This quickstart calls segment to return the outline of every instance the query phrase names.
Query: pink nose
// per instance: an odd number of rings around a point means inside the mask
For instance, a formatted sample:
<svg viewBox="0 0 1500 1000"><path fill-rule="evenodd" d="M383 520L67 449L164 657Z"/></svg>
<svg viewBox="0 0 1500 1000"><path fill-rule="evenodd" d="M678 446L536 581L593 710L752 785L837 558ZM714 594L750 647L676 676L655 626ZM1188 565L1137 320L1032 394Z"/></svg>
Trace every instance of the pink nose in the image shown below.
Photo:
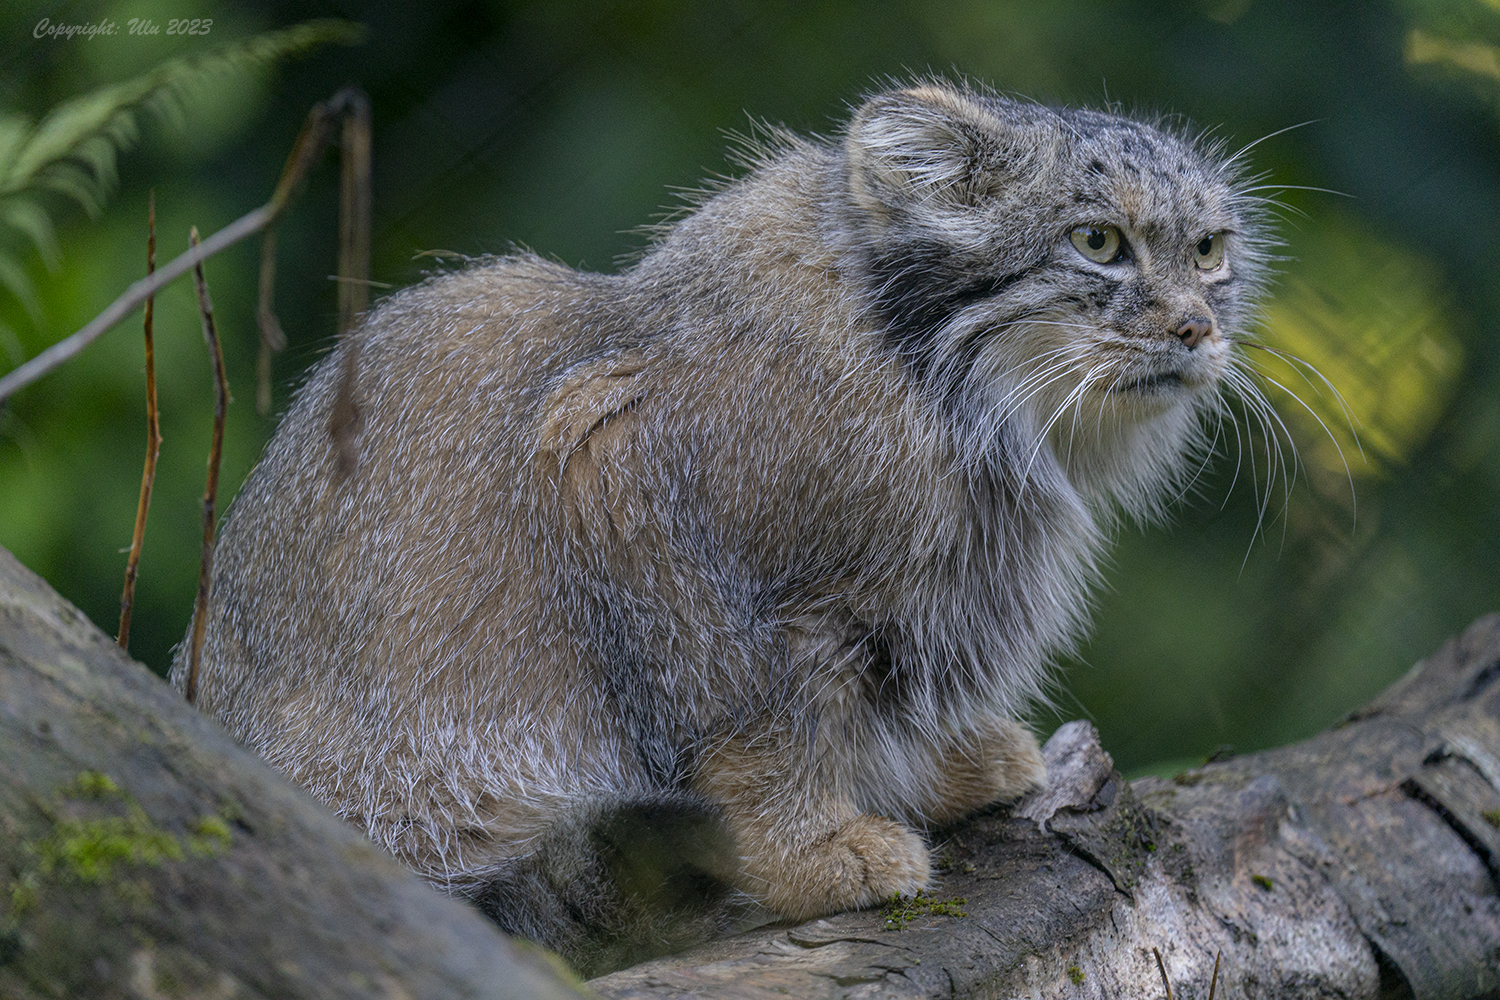
<svg viewBox="0 0 1500 1000"><path fill-rule="evenodd" d="M1195 315L1187 320L1176 330L1176 334L1190 351L1213 332L1213 325L1210 319Z"/></svg>

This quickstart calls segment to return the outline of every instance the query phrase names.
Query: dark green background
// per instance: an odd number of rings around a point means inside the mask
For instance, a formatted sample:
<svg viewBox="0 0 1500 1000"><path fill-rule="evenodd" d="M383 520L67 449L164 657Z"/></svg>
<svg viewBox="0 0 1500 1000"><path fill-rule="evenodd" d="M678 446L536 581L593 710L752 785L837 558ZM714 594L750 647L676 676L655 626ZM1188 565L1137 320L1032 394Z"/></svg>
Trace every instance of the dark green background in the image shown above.
<svg viewBox="0 0 1500 1000"><path fill-rule="evenodd" d="M1312 383L1292 384L1341 440L1352 474L1299 404L1272 392L1305 464L1288 496L1273 483L1269 516L1257 530L1265 456L1232 440L1167 526L1125 530L1099 598L1095 636L1057 686L1060 714L1093 717L1123 768L1200 758L1222 743L1244 750L1291 740L1336 720L1476 616L1500 606L1500 368L1495 359L1500 310L1500 152L1496 81L1478 70L1406 59L1411 33L1475 45L1500 40L1500 12L1487 0L1335 4L1288 0L1061 2L884 2L228 3L154 2L9 4L0 15L0 108L36 117L62 99L145 70L162 60L314 16L347 16L370 28L363 47L325 50L273 72L212 81L185 102L177 124L144 119L140 147L122 159L119 194L98 220L59 199L49 203L62 230L62 266L50 273L31 252L21 255L43 292L39 318L0 300L0 368L79 328L143 270L146 190L157 190L162 260L182 250L190 223L210 233L266 199L307 109L348 81L363 84L374 104L375 280L402 286L432 263L418 251L502 252L519 243L577 266L607 270L645 241L637 230L675 202L673 191L732 170L725 132L746 132L753 118L829 133L862 92L915 72L961 73L1039 100L1179 115L1236 148L1265 136L1250 158L1269 184L1334 189L1280 193L1285 254L1264 337L1310 358L1340 387L1360 424L1362 458L1336 405ZM0 413L0 540L113 633L144 444L139 320L131 320ZM162 671L190 616L211 405L209 370L188 285L181 282L158 298L159 367L166 439L140 583L132 652ZM276 364L277 409L304 368L328 348L335 318L336 167L327 160L282 228L278 308L292 345ZM253 413L255 247L246 244L207 266L235 392L224 469L225 496L233 493L274 425ZM65 41L32 37L41 17L59 23L116 20L120 35ZM168 18L212 17L206 39L165 35ZM156 20L162 35L126 35L130 17Z"/></svg>

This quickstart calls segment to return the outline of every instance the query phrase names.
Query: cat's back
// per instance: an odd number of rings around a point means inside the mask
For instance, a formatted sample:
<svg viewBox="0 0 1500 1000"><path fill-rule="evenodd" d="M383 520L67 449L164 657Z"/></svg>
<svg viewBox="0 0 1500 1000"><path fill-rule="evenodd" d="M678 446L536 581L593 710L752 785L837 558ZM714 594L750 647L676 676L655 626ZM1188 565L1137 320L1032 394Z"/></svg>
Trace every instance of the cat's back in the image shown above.
<svg viewBox="0 0 1500 1000"><path fill-rule="evenodd" d="M371 712L394 709L377 695L421 688L417 667L439 654L411 647L411 641L462 643L462 619L503 580L515 615L533 614L549 582L531 573L531 586L517 586L527 512L537 508L533 455L539 414L552 384L576 361L609 349L601 325L588 320L615 278L578 272L529 256L514 256L444 274L391 297L374 310L359 330L316 365L230 509L217 546L210 619L198 685L199 703L253 746L294 745L280 728L320 729L316 711L334 712L351 690L372 703ZM345 353L358 348L350 390L358 409L353 470L342 470L330 421L344 375ZM460 623L435 636L432 624L439 613ZM180 684L187 653L183 648L173 673Z"/></svg>

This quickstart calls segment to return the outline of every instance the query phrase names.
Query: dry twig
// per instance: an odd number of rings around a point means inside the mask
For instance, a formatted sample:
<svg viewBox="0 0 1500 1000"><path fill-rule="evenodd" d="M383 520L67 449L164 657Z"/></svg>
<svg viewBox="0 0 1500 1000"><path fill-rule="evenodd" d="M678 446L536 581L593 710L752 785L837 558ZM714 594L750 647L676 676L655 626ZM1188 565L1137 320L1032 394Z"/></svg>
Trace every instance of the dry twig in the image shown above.
<svg viewBox="0 0 1500 1000"><path fill-rule="evenodd" d="M275 274L276 230L270 227L263 236L257 312L257 324L260 335L260 343L257 365L257 412L262 416L269 415L271 408L271 366L272 354L283 350L286 345L285 335L274 312L273 302Z"/></svg>
<svg viewBox="0 0 1500 1000"><path fill-rule="evenodd" d="M1166 1000L1174 1000L1173 992L1159 950L1153 946L1152 951L1161 977L1162 983L1166 993Z"/></svg>
<svg viewBox="0 0 1500 1000"><path fill-rule="evenodd" d="M153 297L148 297L145 303L143 320L148 441L134 530L121 601L121 613L116 643L123 649L127 649L133 607L134 593L146 522L150 504L161 441L154 364ZM153 190L148 197L148 231L147 264L148 277L155 271L155 218L154 195Z"/></svg>
<svg viewBox="0 0 1500 1000"><path fill-rule="evenodd" d="M367 308L370 253L371 179L371 133L369 104L363 93L356 93L346 103L342 141L339 280L339 334L341 339L351 338L357 317ZM355 390L360 341L353 338L344 351L336 396L329 421L329 432L335 444L339 473L346 476L353 472L356 464L354 444L362 423Z"/></svg>
<svg viewBox="0 0 1500 1000"><path fill-rule="evenodd" d="M1153 946L1152 950L1166 994L1167 1000L1174 1000L1174 994L1161 957L1159 950ZM1208 1000L1214 1000L1217 986L1222 950L1216 953L1208 996Z"/></svg>
<svg viewBox="0 0 1500 1000"><path fill-rule="evenodd" d="M195 703L197 682L206 620L212 566L216 499L225 419L229 397L222 350L215 326L207 287L201 263L194 267L195 287L201 315L204 335L212 355L216 396L214 421L206 488L203 500L204 522L200 573L194 614L188 673L185 686L185 695L188 703ZM198 233L195 227L189 233L192 246L198 246Z"/></svg>

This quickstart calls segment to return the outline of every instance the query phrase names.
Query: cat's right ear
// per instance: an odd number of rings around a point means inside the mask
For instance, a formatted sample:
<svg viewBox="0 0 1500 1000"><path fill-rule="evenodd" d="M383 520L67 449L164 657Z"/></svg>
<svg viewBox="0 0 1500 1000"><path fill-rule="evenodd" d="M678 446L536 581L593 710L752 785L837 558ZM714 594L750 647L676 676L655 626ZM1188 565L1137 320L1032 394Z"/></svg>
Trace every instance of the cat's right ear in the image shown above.
<svg viewBox="0 0 1500 1000"><path fill-rule="evenodd" d="M1006 172L1000 135L1001 123L987 109L964 94L934 85L874 95L859 108L849 125L845 140L851 196L862 208L880 215L921 204L958 209L976 206L999 187Z"/></svg>

